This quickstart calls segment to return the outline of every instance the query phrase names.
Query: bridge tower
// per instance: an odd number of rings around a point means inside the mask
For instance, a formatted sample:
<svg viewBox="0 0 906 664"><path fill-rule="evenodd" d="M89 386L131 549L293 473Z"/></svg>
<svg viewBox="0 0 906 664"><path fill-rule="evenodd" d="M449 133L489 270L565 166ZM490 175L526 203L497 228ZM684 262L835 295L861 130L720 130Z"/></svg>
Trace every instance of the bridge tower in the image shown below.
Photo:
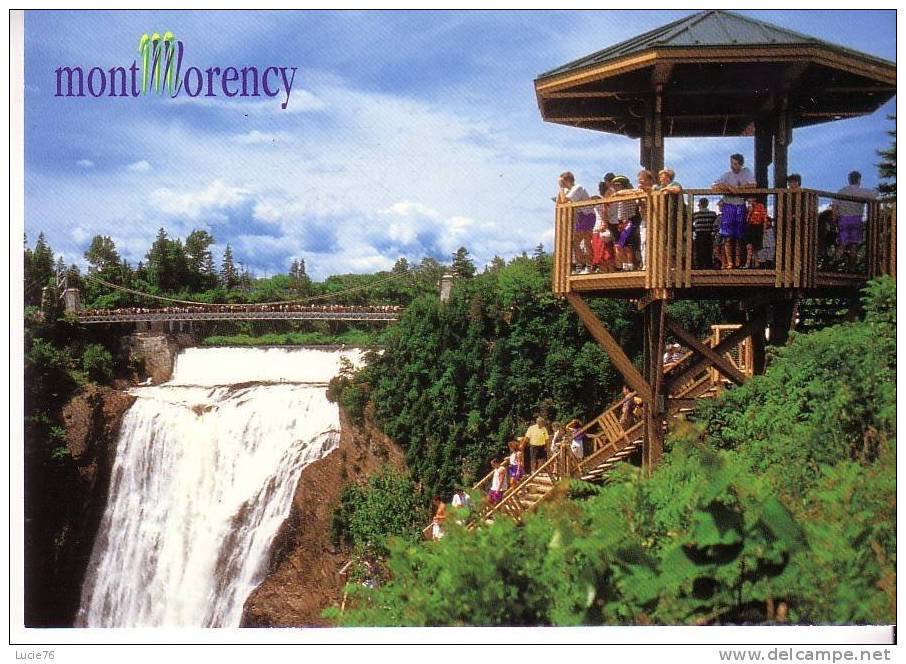
<svg viewBox="0 0 906 664"><path fill-rule="evenodd" d="M540 112L545 121L640 139L640 166L655 172L664 168L665 140L674 137L753 137L755 189L744 192L763 203L774 220L775 260L761 269L716 270L695 261L692 216L699 199L721 195L710 189L686 189L679 193L636 190L591 203L624 202L639 210L646 233L639 269L591 274L576 270L577 256L587 249L575 223L591 202L560 203L556 206L553 292L568 301L628 384L644 400L644 464L650 468L659 461L668 413L690 405L674 397L690 376L708 366L737 385L746 379L726 354L743 339L749 339L755 374L764 370L766 333L771 343L784 343L793 323L798 298L854 298L870 277L895 273L895 207L809 188L787 190L788 150L795 128L873 113L896 93L896 64L727 11L703 11L539 75L534 83ZM679 299L739 301L744 317L743 325L718 342L704 344L669 315L666 304ZM634 300L643 316L644 358L639 370L585 300L597 296ZM825 260L828 247L818 213L834 204L862 210L860 258L841 269ZM668 334L692 351L691 358L665 371L663 357ZM715 180L727 167L727 163L710 164ZM600 171L617 171L618 164L603 164ZM769 188L768 168L773 163L773 188ZM808 185L808 164L799 166ZM872 155L878 145L864 146ZM682 173L677 179L690 184Z"/></svg>
<svg viewBox="0 0 906 664"><path fill-rule="evenodd" d="M76 288L66 288L63 292L62 297L64 304L64 312L68 314L78 315L82 308L81 306L80 291Z"/></svg>

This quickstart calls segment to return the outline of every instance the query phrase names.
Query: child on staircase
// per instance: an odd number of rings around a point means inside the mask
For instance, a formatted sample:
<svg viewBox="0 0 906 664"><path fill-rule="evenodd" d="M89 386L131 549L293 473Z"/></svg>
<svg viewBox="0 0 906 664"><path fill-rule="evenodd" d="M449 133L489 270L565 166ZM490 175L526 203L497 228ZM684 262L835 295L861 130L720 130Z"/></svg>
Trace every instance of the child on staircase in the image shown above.
<svg viewBox="0 0 906 664"><path fill-rule="evenodd" d="M494 458L491 463L493 469L491 485L488 495L488 500L491 505L495 505L499 503L507 487L507 475L506 464Z"/></svg>
<svg viewBox="0 0 906 664"><path fill-rule="evenodd" d="M509 485L514 486L518 484L523 478L525 474L523 459L523 452L521 451L519 441L513 440L508 443L508 447L510 451L509 460L507 470Z"/></svg>

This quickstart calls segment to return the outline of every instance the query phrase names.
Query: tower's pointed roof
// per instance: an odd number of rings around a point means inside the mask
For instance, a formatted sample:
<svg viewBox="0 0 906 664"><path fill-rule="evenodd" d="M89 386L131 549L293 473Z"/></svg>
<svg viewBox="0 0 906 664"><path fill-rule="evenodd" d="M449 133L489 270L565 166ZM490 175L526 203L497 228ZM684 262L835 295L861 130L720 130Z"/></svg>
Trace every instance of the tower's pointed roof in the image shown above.
<svg viewBox="0 0 906 664"><path fill-rule="evenodd" d="M896 93L896 67L895 63L729 11L707 10L691 15L546 72L534 81L542 117L547 121L638 137L648 133L657 107L665 136L695 136L736 135L750 131L753 120L788 112L791 126L801 126L872 113Z"/></svg>
<svg viewBox="0 0 906 664"><path fill-rule="evenodd" d="M844 54L875 60L882 65L895 66L893 63L778 26L726 10L706 10L683 18L551 70L540 75L538 80L594 66L611 60L657 48L688 47L795 46L807 46L824 48Z"/></svg>

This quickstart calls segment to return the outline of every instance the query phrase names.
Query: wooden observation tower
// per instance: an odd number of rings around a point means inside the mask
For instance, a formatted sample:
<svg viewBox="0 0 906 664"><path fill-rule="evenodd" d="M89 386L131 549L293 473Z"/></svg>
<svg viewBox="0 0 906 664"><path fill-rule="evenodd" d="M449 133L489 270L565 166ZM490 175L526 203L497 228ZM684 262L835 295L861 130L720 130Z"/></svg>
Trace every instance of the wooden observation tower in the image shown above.
<svg viewBox="0 0 906 664"><path fill-rule="evenodd" d="M667 415L687 405L676 396L687 379L708 366L736 384L746 379L725 353L748 338L755 374L764 370L765 342L784 343L792 326L798 298L856 297L869 278L895 272L895 207L808 188L787 190L788 152L796 128L870 114L896 94L896 64L730 12L706 10L549 71L534 80L539 109L546 121L640 139L640 165L655 172L664 167L664 138L753 136L756 189L745 192L763 201L775 222L776 249L774 265L768 269L727 270L701 269L693 263L692 214L700 197L717 195L710 189L685 189L682 194L638 193L634 197L644 211L647 238L641 270L579 275L573 268L573 237L577 212L590 203L557 204L553 291L569 302L645 406L643 459L649 467L659 461ZM703 344L666 314L665 303L676 298L740 300L746 321L720 341ZM584 300L586 295L634 299L643 313L645 359L640 372ZM819 225L819 211L841 202L861 203L864 238L856 260L842 269L823 260L826 241ZM690 357L664 372L663 357L668 332L693 351ZM769 188L768 169L773 163L773 188Z"/></svg>

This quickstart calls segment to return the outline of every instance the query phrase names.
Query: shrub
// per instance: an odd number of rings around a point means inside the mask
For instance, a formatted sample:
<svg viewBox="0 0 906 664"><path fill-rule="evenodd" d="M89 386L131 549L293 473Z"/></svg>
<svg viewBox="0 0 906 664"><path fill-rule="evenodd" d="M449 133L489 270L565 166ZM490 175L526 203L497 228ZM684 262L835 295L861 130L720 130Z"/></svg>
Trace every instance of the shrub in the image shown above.
<svg viewBox="0 0 906 664"><path fill-rule="evenodd" d="M91 344L85 347L81 360L82 367L91 380L100 383L105 383L111 381L114 375L113 368L113 358L110 352L102 346L98 344Z"/></svg>

